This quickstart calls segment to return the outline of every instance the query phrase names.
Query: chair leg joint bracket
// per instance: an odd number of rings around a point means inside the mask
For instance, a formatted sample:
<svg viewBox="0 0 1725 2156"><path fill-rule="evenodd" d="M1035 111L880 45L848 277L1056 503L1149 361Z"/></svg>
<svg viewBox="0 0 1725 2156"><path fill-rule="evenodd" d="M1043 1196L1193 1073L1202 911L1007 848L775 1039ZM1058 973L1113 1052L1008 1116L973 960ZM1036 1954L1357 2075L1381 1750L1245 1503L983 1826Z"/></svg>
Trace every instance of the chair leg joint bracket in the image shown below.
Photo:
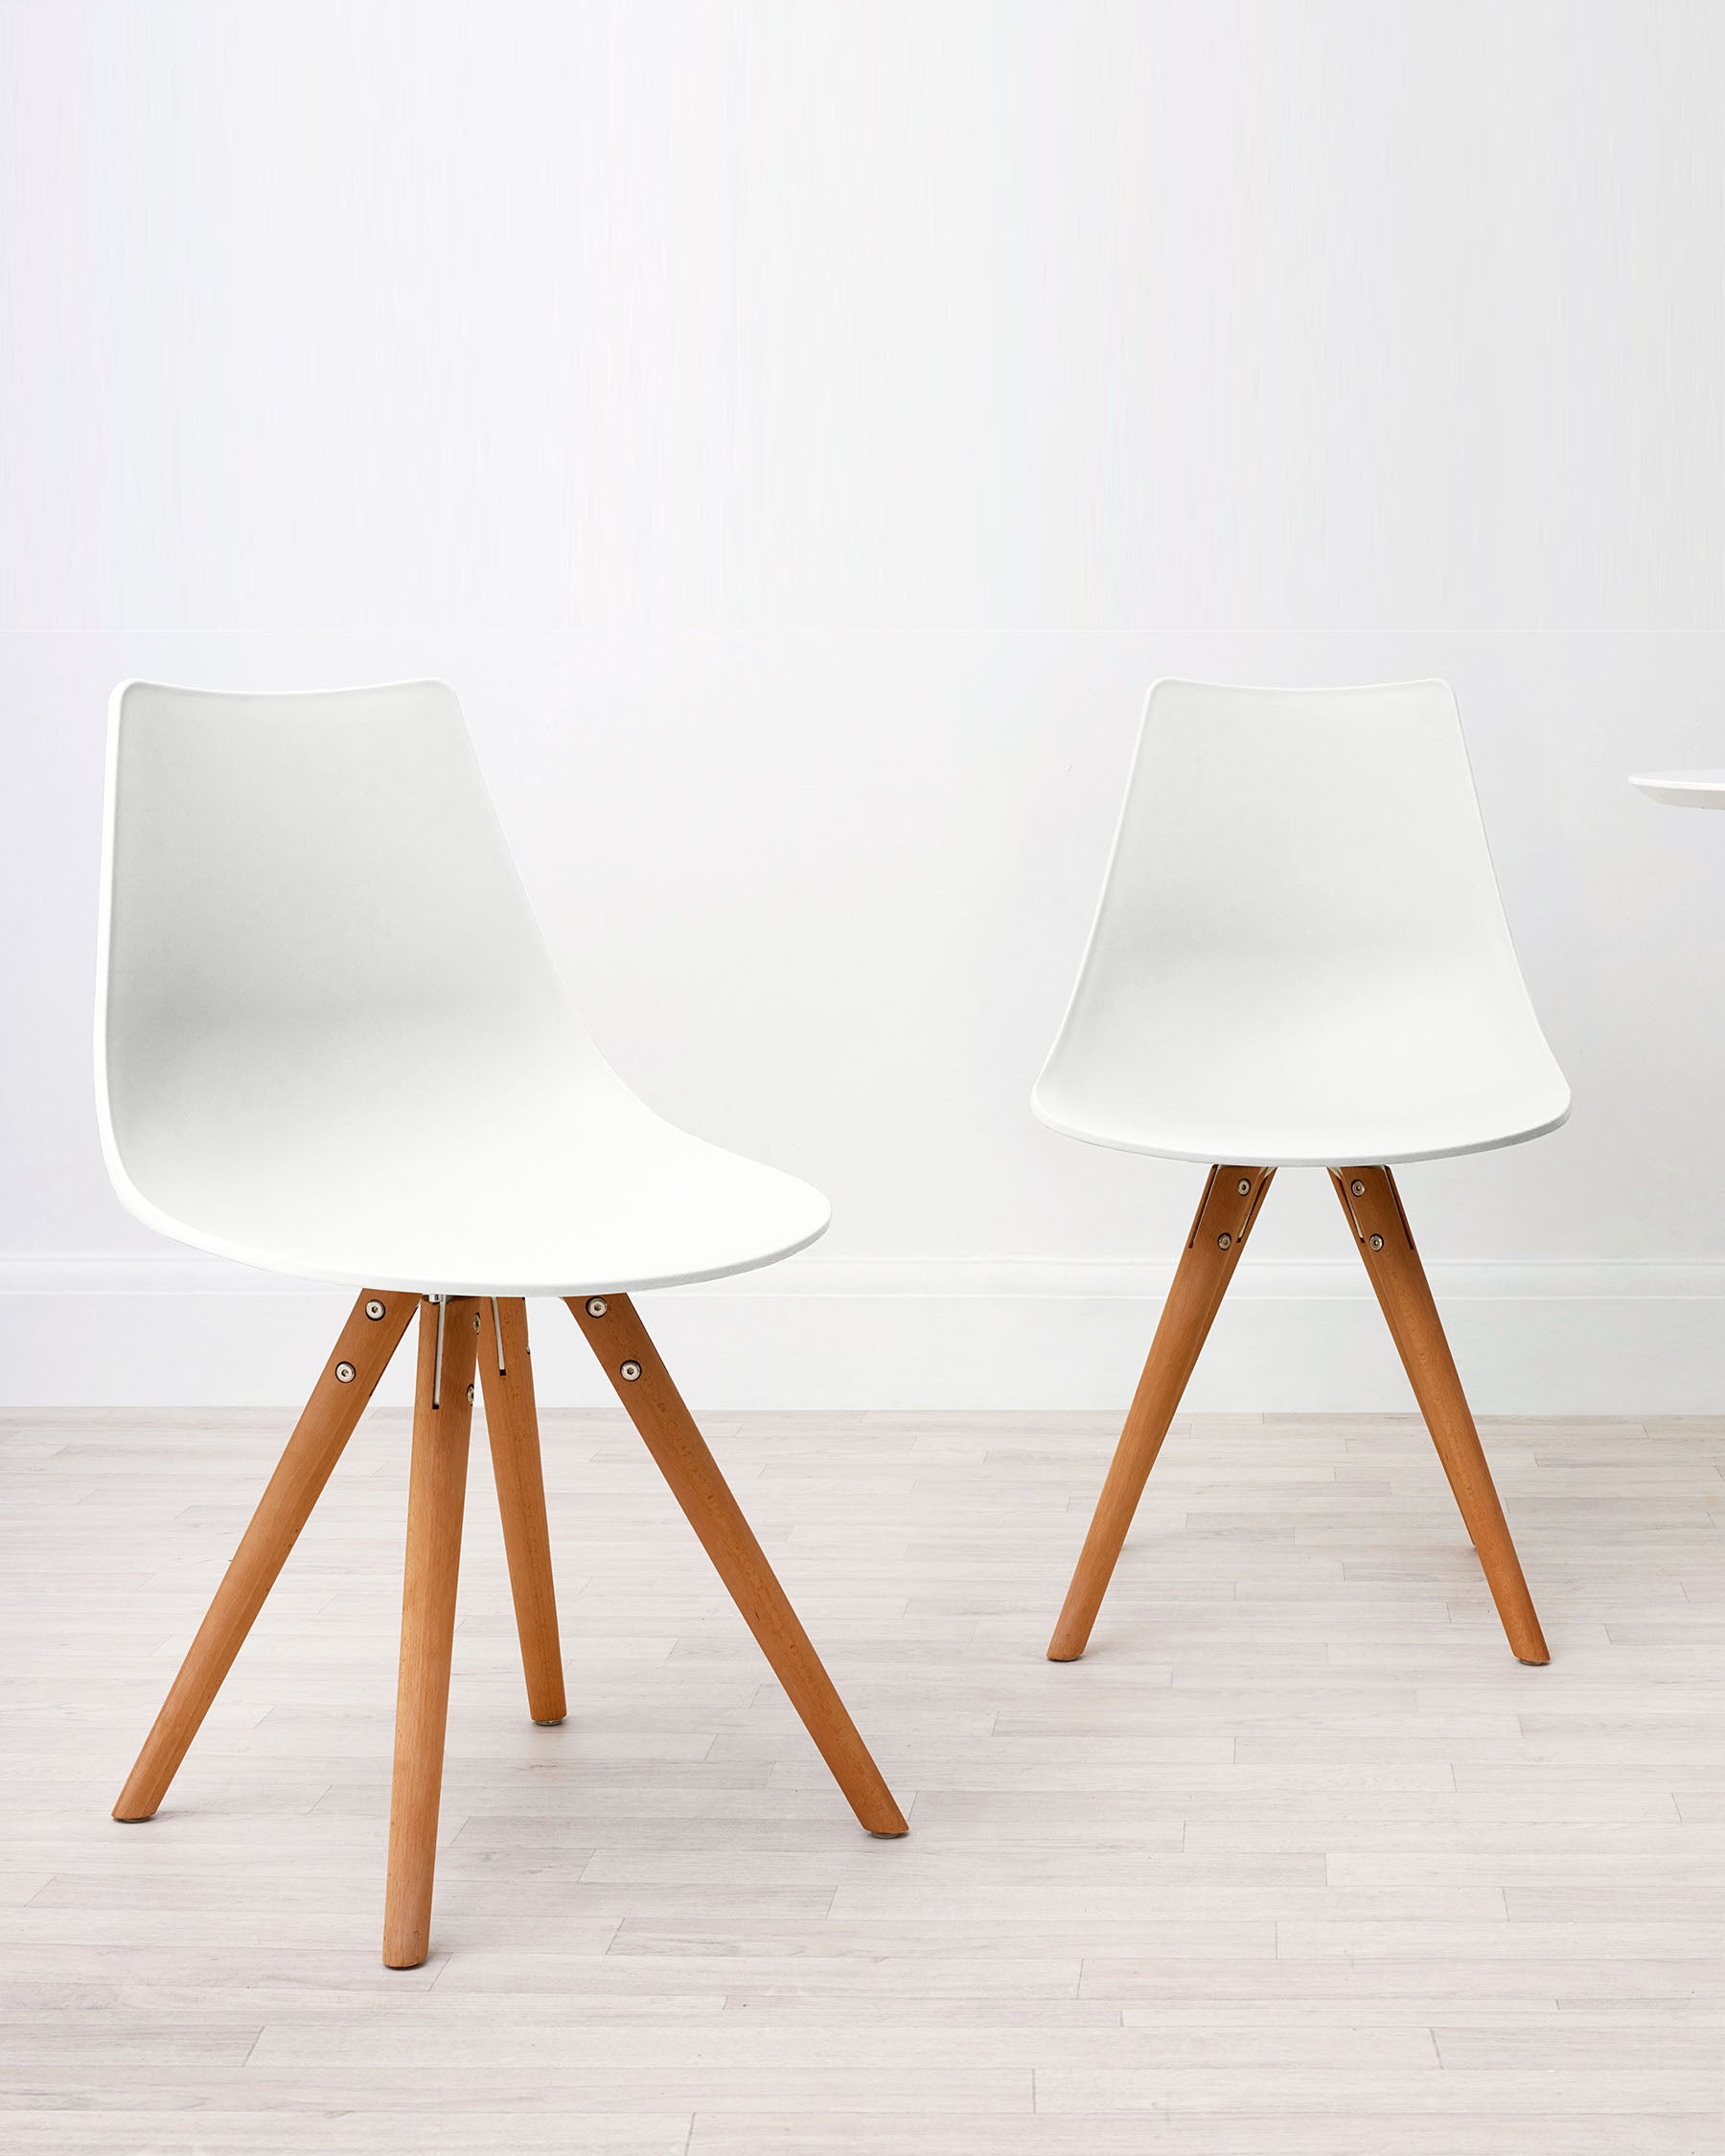
<svg viewBox="0 0 1725 2156"><path fill-rule="evenodd" d="M1332 1167L1329 1172L1346 1216L1364 1253L1381 1253L1392 1241L1411 1253L1416 1249L1393 1176L1389 1166Z"/></svg>
<svg viewBox="0 0 1725 2156"><path fill-rule="evenodd" d="M1275 1171L1273 1167L1219 1164L1210 1169L1186 1245L1189 1251L1206 1242L1225 1253L1242 1248L1254 1223Z"/></svg>

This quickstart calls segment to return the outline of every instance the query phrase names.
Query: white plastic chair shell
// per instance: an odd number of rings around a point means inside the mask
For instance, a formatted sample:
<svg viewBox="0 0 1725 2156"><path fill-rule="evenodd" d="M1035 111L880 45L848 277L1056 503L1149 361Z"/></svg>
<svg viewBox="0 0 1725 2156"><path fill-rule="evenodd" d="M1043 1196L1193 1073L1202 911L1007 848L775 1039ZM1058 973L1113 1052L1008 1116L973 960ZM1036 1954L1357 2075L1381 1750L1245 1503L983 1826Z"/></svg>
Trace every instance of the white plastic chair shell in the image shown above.
<svg viewBox="0 0 1725 2156"><path fill-rule="evenodd" d="M1099 1144L1191 1160L1276 1164L1393 1163L1497 1148L1545 1134L1566 1120L1571 1096L1526 994L1491 865L1454 698L1442 680L1325 690L1267 690L1164 680L1152 687L1099 907L1070 1004L1032 1097L1037 1115L1054 1130Z"/></svg>
<svg viewBox="0 0 1725 2156"><path fill-rule="evenodd" d="M817 1239L830 1218L825 1199L801 1181L688 1136L648 1110L594 1048L561 986L492 808L454 694L433 681L307 695L216 694L132 681L111 698L97 1018L97 1077L102 1144L116 1192L139 1220L194 1247L286 1274L417 1293L569 1296L709 1279L774 1262Z"/></svg>

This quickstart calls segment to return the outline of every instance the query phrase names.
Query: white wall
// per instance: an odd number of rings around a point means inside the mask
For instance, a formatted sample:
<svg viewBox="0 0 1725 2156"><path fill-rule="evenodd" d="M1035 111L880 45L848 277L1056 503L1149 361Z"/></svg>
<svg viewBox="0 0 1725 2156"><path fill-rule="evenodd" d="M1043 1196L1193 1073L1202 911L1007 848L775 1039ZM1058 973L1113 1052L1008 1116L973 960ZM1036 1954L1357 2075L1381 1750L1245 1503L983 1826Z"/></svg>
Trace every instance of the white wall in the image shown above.
<svg viewBox="0 0 1725 2156"><path fill-rule="evenodd" d="M1090 1405L1125 1398L1197 1188L1195 1171L1074 1147L1032 1123L1024 1100L1076 963L1145 683L1161 672L1295 682L1445 673L1459 692L1513 927L1577 1109L1569 1130L1523 1152L1408 1171L1403 1182L1479 1405L1651 1411L1725 1404L1725 1176L1714 1139L1725 1069L1725 821L1657 811L1622 785L1634 766L1724 761L1725 12L1709 7L797 5L0 7L0 749L8 934L0 943L0 1397L288 1400L321 1355L331 1303L158 1245L108 1197L93 1135L87 1044L104 700L122 675L285 687L441 672L456 682L546 926L602 1042L656 1106L826 1187L837 1225L810 1258L662 1304L662 1331L696 1398L735 1403ZM1321 1177L1279 1181L1194 1397L1235 1407L1400 1404L1399 1380ZM545 1315L541 1388L591 1394L565 1322ZM1370 863L1393 860L1393 835L1346 833Z"/></svg>

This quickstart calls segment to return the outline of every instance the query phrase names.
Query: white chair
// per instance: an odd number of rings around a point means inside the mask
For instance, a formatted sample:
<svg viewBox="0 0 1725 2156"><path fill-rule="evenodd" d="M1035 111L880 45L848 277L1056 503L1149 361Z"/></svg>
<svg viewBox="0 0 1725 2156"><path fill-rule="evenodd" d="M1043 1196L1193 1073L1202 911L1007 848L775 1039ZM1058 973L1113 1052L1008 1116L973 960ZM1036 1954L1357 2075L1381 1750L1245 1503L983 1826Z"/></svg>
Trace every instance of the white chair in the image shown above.
<svg viewBox="0 0 1725 2156"><path fill-rule="evenodd" d="M478 1365L533 1719L561 1721L564 1700L523 1297L563 1296L862 1823L876 1835L903 1835L906 1824L633 1309L628 1291L720 1277L780 1260L823 1233L829 1207L812 1187L681 1134L646 1109L601 1059L563 992L497 824L454 695L434 681L316 695L218 695L132 682L112 699L96 1044L102 1142L116 1191L139 1219L186 1244L272 1271L358 1287L359 1295L120 1799L116 1819L151 1817L414 1313L419 1333L383 1960L397 1967L426 1957L470 1424Z"/></svg>
<svg viewBox="0 0 1725 2156"><path fill-rule="evenodd" d="M1567 1118L1570 1095L1530 1006L1497 890L1452 692L1440 681L1334 690L1263 690L1164 680L1151 689L1106 882L1073 997L1032 1099L1039 1118L1065 1135L1118 1149L1213 1164L1048 1652L1058 1662L1083 1654L1142 1490L1277 1165L1326 1166L1474 1545L1514 1654L1530 1664L1550 1658L1400 1202L1391 1165L1510 1145L1552 1131Z"/></svg>

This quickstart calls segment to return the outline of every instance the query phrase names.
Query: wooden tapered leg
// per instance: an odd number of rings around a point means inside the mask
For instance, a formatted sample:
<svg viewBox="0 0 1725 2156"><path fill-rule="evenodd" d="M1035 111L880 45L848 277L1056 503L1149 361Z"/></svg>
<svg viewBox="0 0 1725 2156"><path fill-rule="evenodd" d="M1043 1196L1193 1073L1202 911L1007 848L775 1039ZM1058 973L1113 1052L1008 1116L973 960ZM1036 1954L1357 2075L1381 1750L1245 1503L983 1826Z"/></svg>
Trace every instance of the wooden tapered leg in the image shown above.
<svg viewBox="0 0 1725 2156"><path fill-rule="evenodd" d="M1404 1370L1413 1376L1415 1349L1403 1331L1401 1300L1386 1293L1382 1270L1368 1262L1368 1274ZM1364 1258L1373 1257L1368 1238L1361 1233L1353 1219L1353 1199L1336 1170L1330 1173ZM1436 1445L1438 1460L1472 1540L1468 1510L1445 1449ZM1358 1171L1350 1171L1349 1180L1366 1185L1359 1195L1362 1202L1368 1198L1372 1186ZM1408 1233L1404 1213L1400 1223L1401 1232ZM1395 1193L1398 1209L1400 1193Z"/></svg>
<svg viewBox="0 0 1725 2156"><path fill-rule="evenodd" d="M1048 1660L1070 1661L1083 1654L1145 1484L1220 1305L1275 1169L1220 1164L1212 1167L1047 1652Z"/></svg>
<svg viewBox="0 0 1725 2156"><path fill-rule="evenodd" d="M628 1296L565 1299L646 1445L862 1825L876 1836L896 1837L908 1832L905 1821Z"/></svg>
<svg viewBox="0 0 1725 2156"><path fill-rule="evenodd" d="M449 1297L422 1304L412 1445L382 1961L390 1967L412 1967L427 1954L480 1305L475 1297Z"/></svg>
<svg viewBox="0 0 1725 2156"><path fill-rule="evenodd" d="M1331 1170L1332 1178L1423 1416L1478 1554L1512 1651L1525 1663L1545 1664L1550 1656L1442 1326L1389 1167L1353 1166Z"/></svg>
<svg viewBox="0 0 1725 2156"><path fill-rule="evenodd" d="M135 1822L152 1818L404 1331L417 1302L414 1295L361 1293L314 1388L114 1808L117 1821Z"/></svg>
<svg viewBox="0 0 1725 2156"><path fill-rule="evenodd" d="M562 1722L567 1713L524 1299L488 1297L482 1302L478 1358L488 1434L532 1720L545 1727Z"/></svg>

